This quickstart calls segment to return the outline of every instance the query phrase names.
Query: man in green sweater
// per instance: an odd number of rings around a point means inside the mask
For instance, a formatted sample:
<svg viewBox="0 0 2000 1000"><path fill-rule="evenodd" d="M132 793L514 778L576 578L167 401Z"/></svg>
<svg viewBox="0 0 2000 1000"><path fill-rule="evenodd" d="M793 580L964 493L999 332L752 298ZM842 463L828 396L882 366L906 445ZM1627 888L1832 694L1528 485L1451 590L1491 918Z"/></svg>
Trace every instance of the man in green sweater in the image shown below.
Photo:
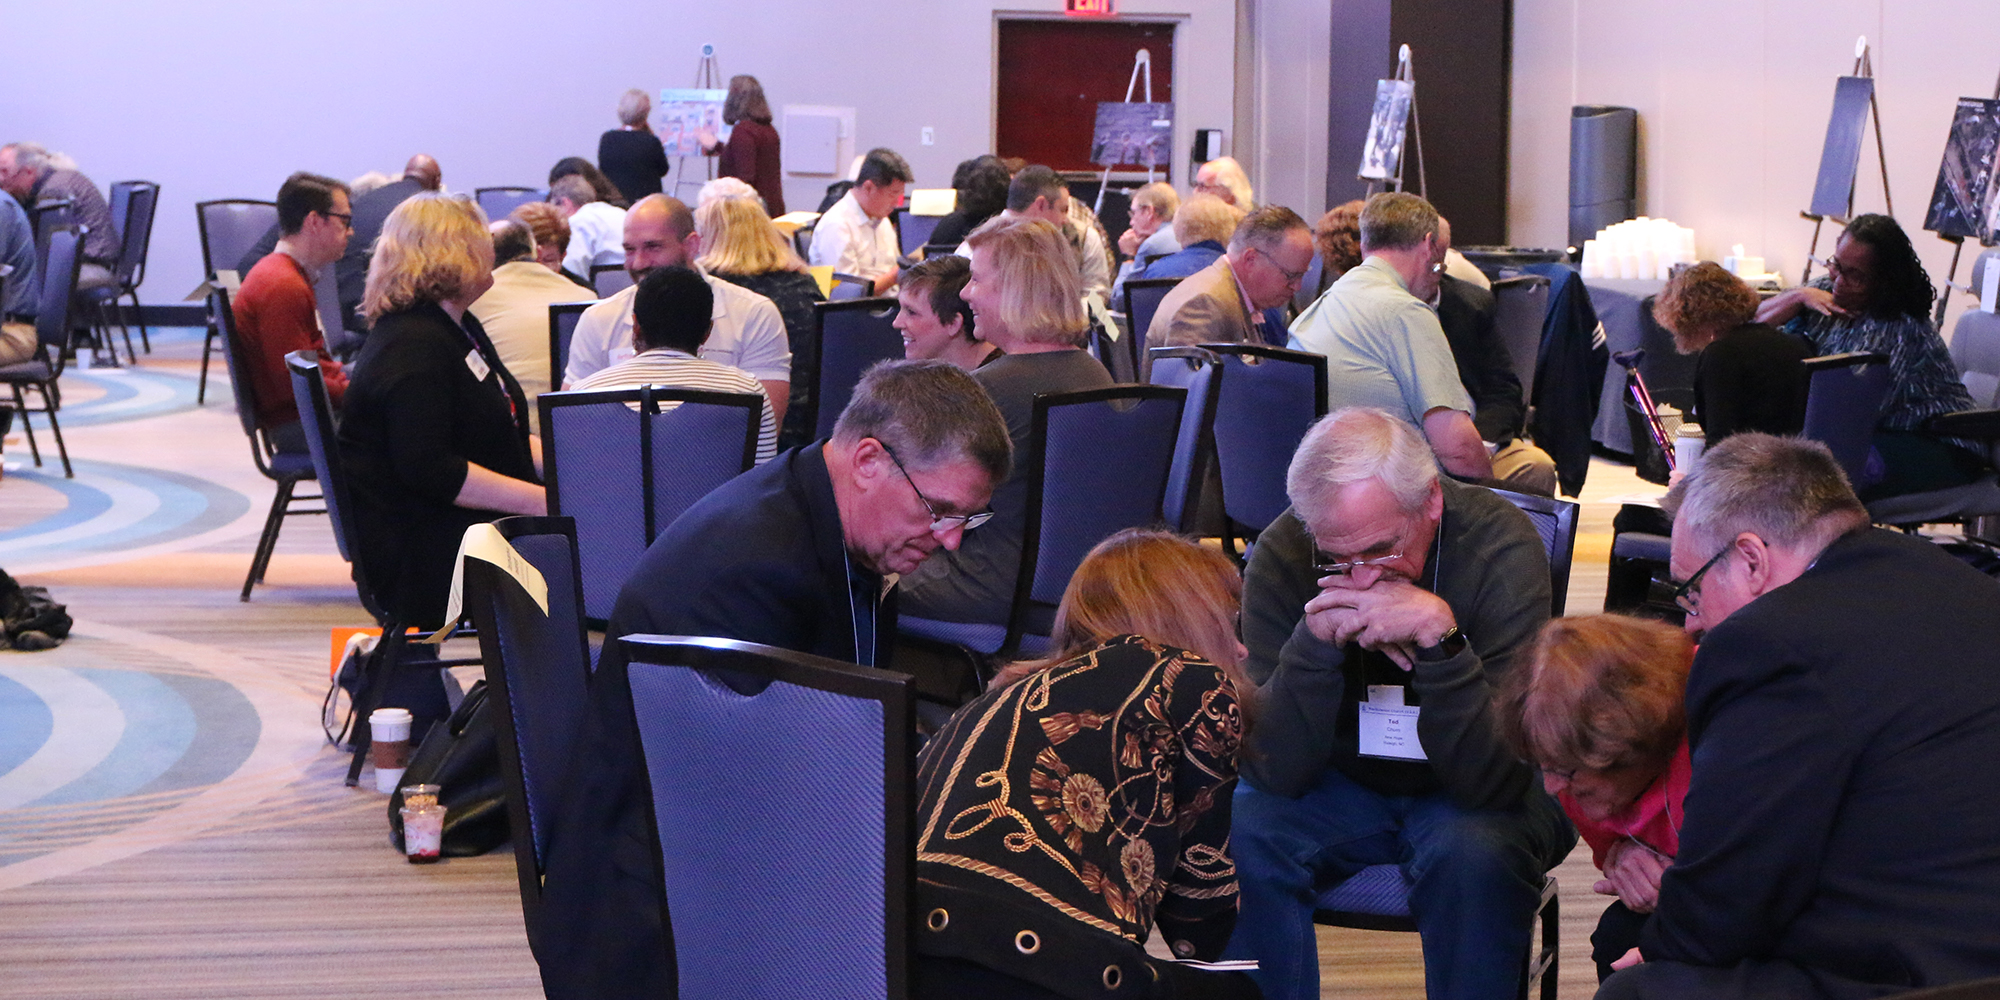
<svg viewBox="0 0 2000 1000"><path fill-rule="evenodd" d="M1246 574L1243 609L1246 669L1259 686L1236 799L1232 843L1244 899L1231 952L1260 961L1257 977L1267 998L1315 998L1320 994L1312 916L1316 894L1374 865L1400 865L1409 885L1408 906L1422 933L1428 994L1435 998L1514 998L1544 875L1575 845L1575 832L1533 772L1499 743L1492 722L1491 691L1551 612L1551 591L1546 552L1526 515L1489 490L1440 478L1430 446L1412 425L1379 409L1345 408L1326 417L1305 435L1286 481L1293 506L1260 536Z"/></svg>

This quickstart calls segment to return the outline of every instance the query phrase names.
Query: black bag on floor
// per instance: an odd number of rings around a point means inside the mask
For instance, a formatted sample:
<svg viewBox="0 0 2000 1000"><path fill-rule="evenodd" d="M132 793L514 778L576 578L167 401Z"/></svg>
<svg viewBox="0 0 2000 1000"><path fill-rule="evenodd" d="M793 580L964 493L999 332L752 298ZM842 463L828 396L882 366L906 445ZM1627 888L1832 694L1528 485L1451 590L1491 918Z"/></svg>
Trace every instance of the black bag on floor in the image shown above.
<svg viewBox="0 0 2000 1000"><path fill-rule="evenodd" d="M412 757L400 785L430 784L439 786L439 801L447 808L441 849L444 856L459 857L481 855L508 841L509 829L504 786L498 763L498 745L485 681L475 683L446 722L432 727ZM388 815L393 841L399 850L404 847L401 815L403 797L400 789L389 798Z"/></svg>
<svg viewBox="0 0 2000 1000"><path fill-rule="evenodd" d="M4 635L0 635L0 649L41 650L55 647L68 637L73 623L64 605L54 601L45 587L23 587L4 571L0 571L0 624L4 624Z"/></svg>

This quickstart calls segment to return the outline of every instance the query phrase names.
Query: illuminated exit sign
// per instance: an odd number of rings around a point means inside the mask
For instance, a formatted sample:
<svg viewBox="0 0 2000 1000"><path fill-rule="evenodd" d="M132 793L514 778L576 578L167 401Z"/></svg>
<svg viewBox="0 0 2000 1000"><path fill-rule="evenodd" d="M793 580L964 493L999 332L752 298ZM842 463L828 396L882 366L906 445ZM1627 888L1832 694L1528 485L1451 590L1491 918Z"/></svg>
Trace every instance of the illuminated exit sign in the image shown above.
<svg viewBox="0 0 2000 1000"><path fill-rule="evenodd" d="M1110 16L1115 15L1114 0L1066 0L1066 13L1075 16Z"/></svg>

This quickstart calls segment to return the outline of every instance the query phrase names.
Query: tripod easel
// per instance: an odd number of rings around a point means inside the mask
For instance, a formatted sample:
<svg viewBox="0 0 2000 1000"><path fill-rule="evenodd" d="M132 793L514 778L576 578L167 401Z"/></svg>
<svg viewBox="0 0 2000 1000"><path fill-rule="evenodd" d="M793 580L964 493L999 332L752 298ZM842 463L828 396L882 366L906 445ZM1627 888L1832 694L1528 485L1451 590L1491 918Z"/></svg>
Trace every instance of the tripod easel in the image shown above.
<svg viewBox="0 0 2000 1000"><path fill-rule="evenodd" d="M1123 103L1132 103L1135 90L1142 77L1144 81L1145 104L1153 103L1150 50L1142 48L1136 53L1135 62ZM1115 164L1106 164L1101 178L1092 213L1101 213L1105 193L1108 188L1110 174ZM1156 164L1150 161L1150 155L1147 164L1147 181L1150 185L1154 180ZM1149 143L1147 147L1149 155L1152 147Z"/></svg>
<svg viewBox="0 0 2000 1000"><path fill-rule="evenodd" d="M701 46L694 88L706 90L721 89L725 85L715 55L715 46L711 43L705 43ZM674 193L677 198L682 188L689 183L695 183L698 188L714 178L715 163L712 157L704 155L696 157L705 162L704 175L699 181L689 182L685 176L685 166L688 156L675 157L675 177Z"/></svg>
<svg viewBox="0 0 2000 1000"><path fill-rule="evenodd" d="M1404 127L1407 144L1413 146L1417 164L1419 196L1427 198L1427 181L1421 143L1421 133L1411 47L1407 43L1399 46L1397 66L1391 79L1410 84L1410 108ZM1403 191L1405 171L1410 157L1406 155L1398 158L1395 177L1384 181L1384 190ZM1367 181L1366 198L1376 194L1376 178L1361 178Z"/></svg>
<svg viewBox="0 0 2000 1000"><path fill-rule="evenodd" d="M1965 238L1961 236L1938 234L1940 238L1952 243L1954 248L1950 266L1935 308L1933 322L1941 331L1951 291L1960 286L1955 280ZM2000 164L1996 164L1996 169L1989 170L1985 190L1987 203L1992 204L1994 197L1994 184L2000 181ZM1983 234L1978 241L1983 246L1990 246L1991 229L1987 224L1987 218L1981 218L1979 222ZM1993 99L2000 102L2000 80L1996 80ZM1968 294L1979 295L1978 290L1966 287Z"/></svg>
<svg viewBox="0 0 2000 1000"><path fill-rule="evenodd" d="M1817 214L1810 211L1801 211L1801 217L1815 223L1814 233L1802 273L1801 284L1809 283L1812 266L1816 259L1817 245L1825 220L1830 219L1843 225L1852 217L1854 191L1858 184L1858 170L1856 179L1851 181L1847 195L1847 216ZM1887 171L1886 150L1880 122L1879 104L1872 81L1869 90L1869 118L1873 122L1886 211L1893 218L1893 204ZM1873 80L1869 48L1865 35L1856 39L1855 62L1850 76Z"/></svg>

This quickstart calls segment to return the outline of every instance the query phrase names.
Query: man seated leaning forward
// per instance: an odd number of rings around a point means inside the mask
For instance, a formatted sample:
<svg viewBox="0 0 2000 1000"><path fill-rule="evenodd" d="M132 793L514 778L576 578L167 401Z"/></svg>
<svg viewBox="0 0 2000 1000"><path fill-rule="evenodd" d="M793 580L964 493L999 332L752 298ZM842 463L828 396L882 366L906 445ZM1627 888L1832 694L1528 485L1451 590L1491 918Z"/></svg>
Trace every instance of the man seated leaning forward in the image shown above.
<svg viewBox="0 0 2000 1000"><path fill-rule="evenodd" d="M939 548L955 548L1009 471L1012 447L1001 414L972 376L942 360L882 362L866 372L826 443L790 450L727 483L690 508L658 537L631 573L617 601L547 847L542 924L549 929L533 943L549 999L674 995L672 934L661 919L660 862L621 636L656 633L734 638L878 667L895 633L893 605L883 603L885 575L909 573Z"/></svg>
<svg viewBox="0 0 2000 1000"><path fill-rule="evenodd" d="M1243 613L1248 673L1260 686L1235 804L1232 843L1244 900L1230 952L1259 960L1265 997L1304 1000L1320 996L1313 914L1316 893L1374 865L1399 865L1410 884L1409 905L1423 936L1427 990L1433 998L1513 998L1546 871L1564 859L1577 837L1558 805L1496 735L1492 691L1551 612L1550 577L1542 543L1526 515L1489 490L1440 478L1431 450L1414 426L1381 410L1346 408L1327 416L1308 432L1291 464L1286 485L1294 506L1261 534L1246 575Z"/></svg>

